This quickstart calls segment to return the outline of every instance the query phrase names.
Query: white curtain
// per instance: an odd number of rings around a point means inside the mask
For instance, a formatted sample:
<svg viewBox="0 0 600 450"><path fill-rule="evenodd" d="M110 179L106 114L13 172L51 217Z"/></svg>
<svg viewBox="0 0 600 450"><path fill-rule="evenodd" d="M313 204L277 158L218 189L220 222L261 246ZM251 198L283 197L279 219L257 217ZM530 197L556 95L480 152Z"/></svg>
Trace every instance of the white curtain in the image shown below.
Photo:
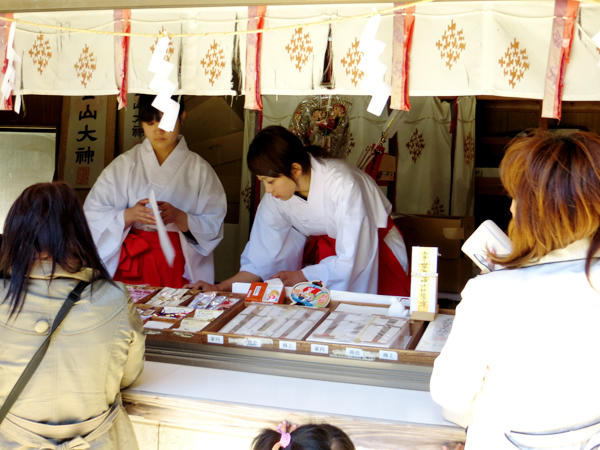
<svg viewBox="0 0 600 450"><path fill-rule="evenodd" d="M197 36L185 38L182 51L181 72L181 93L196 95L235 95L232 84L235 43L234 31L240 20L245 22L246 8L196 8L190 9L186 20L183 24L183 33L195 34L216 32L225 33L213 36Z"/></svg>
<svg viewBox="0 0 600 450"><path fill-rule="evenodd" d="M580 3L580 9L579 20L575 22L575 27L570 58L565 74L563 100L598 100L600 92L600 47L591 40L600 30L600 3Z"/></svg>
<svg viewBox="0 0 600 450"><path fill-rule="evenodd" d="M268 6L265 17L265 29L286 28L275 31L270 31L264 34L261 55L261 91L263 95L275 94L284 95L300 94L320 89L320 84L322 75L329 28L327 24L307 26L302 26L308 22L315 23L324 21L328 17L324 8L317 5L312 5L308 7L298 7Z"/></svg>
<svg viewBox="0 0 600 450"><path fill-rule="evenodd" d="M154 76L148 69L148 67L154 50L159 38L157 37L131 36L128 57L128 90L133 93L156 94L148 87ZM131 33L156 35L181 34L187 14L186 9L163 9L159 10L145 9L133 9L131 13ZM165 56L165 60L174 65L169 75L169 79L179 90L180 86L180 62L181 38L170 37L168 46Z"/></svg>
<svg viewBox="0 0 600 450"><path fill-rule="evenodd" d="M33 25L19 23L16 29L14 47L22 62L21 85L15 87L20 94L64 95L110 95L119 92L115 81L114 46L114 37L109 34L71 33ZM100 11L55 12L15 14L15 18L38 24L42 24L83 29L93 29L101 32L112 32L114 27L113 11Z"/></svg>
<svg viewBox="0 0 600 450"><path fill-rule="evenodd" d="M474 176L475 154L475 131L476 101L475 97L461 97L457 99L457 107L456 136L452 180L451 215L458 216L462 216L473 215L474 199Z"/></svg>
<svg viewBox="0 0 600 450"><path fill-rule="evenodd" d="M451 116L451 105L434 97L410 97L411 110L403 113L399 117L400 123L397 135L398 145L396 196L395 212L410 214L449 215L450 207L451 167L451 136L450 132Z"/></svg>

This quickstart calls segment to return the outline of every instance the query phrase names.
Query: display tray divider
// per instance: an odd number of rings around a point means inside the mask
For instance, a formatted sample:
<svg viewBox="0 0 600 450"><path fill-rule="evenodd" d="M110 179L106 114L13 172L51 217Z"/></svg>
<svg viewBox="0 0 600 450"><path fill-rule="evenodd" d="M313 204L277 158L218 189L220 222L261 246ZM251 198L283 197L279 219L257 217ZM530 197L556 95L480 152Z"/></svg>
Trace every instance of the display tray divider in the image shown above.
<svg viewBox="0 0 600 450"><path fill-rule="evenodd" d="M306 332L303 339L293 339L255 336L220 332L221 325L213 322L202 331L203 338L202 342L208 345L219 345L303 354L336 358L344 358L369 361L381 361L401 363L432 365L433 361L432 355L438 355L425 352L415 352L414 348L423 334L426 323L422 321L409 320L410 338L405 348L387 348L341 343L306 341L307 337L314 331L341 302L332 302L327 310L327 314L320 319L316 323L310 330ZM253 302L246 302L246 306L258 304ZM265 307L276 307L279 305L269 305ZM360 306L374 306L370 305L356 304ZM420 353L415 360L416 353Z"/></svg>

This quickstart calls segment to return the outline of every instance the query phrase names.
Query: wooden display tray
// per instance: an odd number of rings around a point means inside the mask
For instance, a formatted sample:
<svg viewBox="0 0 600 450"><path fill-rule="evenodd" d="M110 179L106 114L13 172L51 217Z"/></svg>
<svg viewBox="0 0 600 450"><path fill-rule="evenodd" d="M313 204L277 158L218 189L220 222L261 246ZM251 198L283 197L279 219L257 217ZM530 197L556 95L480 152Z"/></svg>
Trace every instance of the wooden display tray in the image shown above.
<svg viewBox="0 0 600 450"><path fill-rule="evenodd" d="M204 342L202 334L203 330L195 332L187 331L180 331L176 329L185 317L176 319L170 319L158 317L153 317L147 320L152 320L162 322L168 322L173 324L172 328L162 329L150 329L144 328L147 342L152 343L157 343L165 341L178 342L191 342L200 344ZM244 308L244 302L241 301L229 308L223 310L222 314L210 322L204 329L211 327L221 328ZM144 302L138 302L135 306L142 309L157 307L146 304L160 289L153 294L144 299ZM230 298L238 298L242 300L246 297L241 294L234 294L230 292L217 292L217 295L224 295ZM189 305L200 291L190 289L188 293L193 294L192 297L185 301L179 306L185 306Z"/></svg>
<svg viewBox="0 0 600 450"><path fill-rule="evenodd" d="M333 311L340 302L332 302L325 315L308 331L302 340L271 338L218 332L224 324L212 323L202 331L202 342L206 344L219 345L230 347L240 347L263 350L331 357L373 361L380 361L418 364L424 361L428 365L432 364L433 360L430 355L437 355L432 353L422 352L415 352L414 350L425 329L425 321L409 320L411 337L405 349L376 347L347 344L316 342L304 340L312 333L327 316L329 312ZM415 353L422 353L418 361L414 360ZM251 305L257 303L245 303L246 306ZM279 305L270 305L274 308Z"/></svg>

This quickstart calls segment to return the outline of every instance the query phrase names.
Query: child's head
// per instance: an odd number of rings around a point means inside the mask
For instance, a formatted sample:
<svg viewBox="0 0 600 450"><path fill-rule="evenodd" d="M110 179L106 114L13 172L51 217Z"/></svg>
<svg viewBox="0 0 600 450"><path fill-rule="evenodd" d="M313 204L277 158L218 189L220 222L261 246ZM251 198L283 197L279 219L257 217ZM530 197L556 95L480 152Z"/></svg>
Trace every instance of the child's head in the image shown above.
<svg viewBox="0 0 600 450"><path fill-rule="evenodd" d="M279 431L269 429L265 429L254 439L251 450L355 450L354 446L347 434L337 427L327 424L309 424L298 427L293 426L290 428L288 422L282 422L278 428Z"/></svg>

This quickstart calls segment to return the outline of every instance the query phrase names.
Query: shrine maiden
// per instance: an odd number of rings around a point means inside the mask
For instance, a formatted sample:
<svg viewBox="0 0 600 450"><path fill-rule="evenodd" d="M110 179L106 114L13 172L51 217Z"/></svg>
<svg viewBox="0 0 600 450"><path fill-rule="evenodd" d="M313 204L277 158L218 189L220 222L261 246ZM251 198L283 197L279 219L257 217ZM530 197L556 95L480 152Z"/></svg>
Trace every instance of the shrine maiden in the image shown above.
<svg viewBox="0 0 600 450"><path fill-rule="evenodd" d="M266 192L259 205L249 240L242 255L240 272L215 287L228 290L234 281L252 281L277 277L289 286L302 281L319 280L330 289L375 293L409 295L406 248L401 235L389 217L391 205L371 178L363 172L341 160L321 157L325 150L319 147L305 147L295 135L283 127L273 126L260 131L250 145L247 160L249 168L263 182ZM312 236L311 244L305 248L307 238ZM197 287L210 288L198 282Z"/></svg>
<svg viewBox="0 0 600 450"><path fill-rule="evenodd" d="M146 139L118 157L104 169L87 197L84 206L86 216L100 255L109 272L117 280L129 283L145 283L157 286L181 287L189 281L199 279L214 280L213 250L223 237L223 222L226 212L226 199L223 187L211 166L197 154L189 150L184 138L178 134L185 115L182 106L173 132L167 132L157 127L162 114L151 105L153 96L141 95L139 101L139 116ZM176 254L173 266L168 266L159 244L155 221L148 200L151 190L155 193L158 206Z"/></svg>

